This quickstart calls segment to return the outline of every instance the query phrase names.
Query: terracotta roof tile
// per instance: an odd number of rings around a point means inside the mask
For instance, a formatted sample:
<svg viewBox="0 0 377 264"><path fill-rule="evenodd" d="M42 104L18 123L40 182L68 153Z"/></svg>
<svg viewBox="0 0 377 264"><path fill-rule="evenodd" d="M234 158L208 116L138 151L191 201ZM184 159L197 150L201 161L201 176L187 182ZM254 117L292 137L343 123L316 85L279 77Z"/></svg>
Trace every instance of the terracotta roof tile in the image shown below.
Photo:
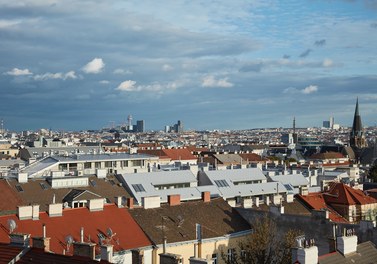
<svg viewBox="0 0 377 264"><path fill-rule="evenodd" d="M7 264L17 256L23 249L19 247L11 246L8 244L6 244L0 243L0 264Z"/></svg>
<svg viewBox="0 0 377 264"><path fill-rule="evenodd" d="M1 178L0 183L1 198L0 201L0 210L1 212L6 211L16 210L17 206L18 205L22 203L22 199L21 198L16 191L12 188L7 180Z"/></svg>
<svg viewBox="0 0 377 264"><path fill-rule="evenodd" d="M0 229L0 242L5 243L9 243L9 236L6 228L8 219L12 219L16 221L17 227L15 232L26 233L36 237L42 235L42 224L46 224L47 237L51 237L51 251L61 254L66 247L65 239L67 235L73 236L74 241L80 241L80 228L84 228L85 242L90 241L97 244L99 243L97 235L101 233L106 236L107 229L111 228L116 234L111 241L114 246L114 251L134 248L151 245L149 240L126 209L111 205L105 205L104 211L90 212L87 208L65 209L62 217L50 217L44 212L40 213L39 220L19 220L16 215L0 216L0 224L4 227Z"/></svg>
<svg viewBox="0 0 377 264"><path fill-rule="evenodd" d="M301 201L305 203L309 208L316 210L321 210L325 209L329 211L329 217L331 221L341 223L345 223L349 222L345 219L329 206L327 205L323 194L321 193L311 193L308 195L301 195L299 194L294 197L298 198Z"/></svg>
<svg viewBox="0 0 377 264"><path fill-rule="evenodd" d="M162 151L169 157L173 160L183 160L181 161L190 160L194 160L198 159L187 149L185 148L183 149L163 149Z"/></svg>

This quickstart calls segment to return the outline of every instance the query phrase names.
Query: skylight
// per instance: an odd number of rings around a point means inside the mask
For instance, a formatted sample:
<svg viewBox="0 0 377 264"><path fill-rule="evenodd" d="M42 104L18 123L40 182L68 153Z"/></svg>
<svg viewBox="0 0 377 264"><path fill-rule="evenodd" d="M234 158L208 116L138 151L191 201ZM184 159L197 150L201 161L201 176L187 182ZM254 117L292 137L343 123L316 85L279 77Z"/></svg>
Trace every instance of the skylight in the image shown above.
<svg viewBox="0 0 377 264"><path fill-rule="evenodd" d="M142 184L132 184L132 186L136 192L145 192L145 190Z"/></svg>
<svg viewBox="0 0 377 264"><path fill-rule="evenodd" d="M229 187L228 182L227 184L226 180L214 180L215 184L219 187Z"/></svg>

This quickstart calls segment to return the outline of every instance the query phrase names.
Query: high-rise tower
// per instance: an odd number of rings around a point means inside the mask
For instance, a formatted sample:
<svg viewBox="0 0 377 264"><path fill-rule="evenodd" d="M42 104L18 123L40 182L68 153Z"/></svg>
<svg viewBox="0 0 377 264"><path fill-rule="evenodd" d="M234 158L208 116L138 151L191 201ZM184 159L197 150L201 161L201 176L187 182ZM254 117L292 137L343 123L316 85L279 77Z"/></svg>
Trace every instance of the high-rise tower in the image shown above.
<svg viewBox="0 0 377 264"><path fill-rule="evenodd" d="M367 143L364 134L361 119L359 112L359 110L358 97L356 103L354 118L353 121L353 125L350 134L350 146L355 149L361 149L367 147Z"/></svg>

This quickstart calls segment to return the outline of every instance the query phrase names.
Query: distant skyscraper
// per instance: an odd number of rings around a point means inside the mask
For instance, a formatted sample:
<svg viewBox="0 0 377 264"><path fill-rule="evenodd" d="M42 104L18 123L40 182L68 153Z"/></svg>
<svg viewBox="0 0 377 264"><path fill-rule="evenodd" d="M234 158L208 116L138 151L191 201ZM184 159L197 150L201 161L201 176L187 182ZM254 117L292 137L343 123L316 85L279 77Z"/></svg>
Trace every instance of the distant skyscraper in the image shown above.
<svg viewBox="0 0 377 264"><path fill-rule="evenodd" d="M133 130L132 119L132 115L128 115L127 120L128 122L127 126L128 124L128 130Z"/></svg>
<svg viewBox="0 0 377 264"><path fill-rule="evenodd" d="M359 107L358 100L357 98L356 104L354 117L353 124L350 134L350 145L354 150L356 155L358 156L358 152L360 155L360 149L367 147L367 144L363 130L361 119L361 117L359 113Z"/></svg>
<svg viewBox="0 0 377 264"><path fill-rule="evenodd" d="M334 117L330 117L329 124L329 128L333 129L334 127Z"/></svg>
<svg viewBox="0 0 377 264"><path fill-rule="evenodd" d="M136 127L136 132L145 132L145 125L144 120L137 120Z"/></svg>
<svg viewBox="0 0 377 264"><path fill-rule="evenodd" d="M331 128L330 121L323 121L323 127L326 128Z"/></svg>

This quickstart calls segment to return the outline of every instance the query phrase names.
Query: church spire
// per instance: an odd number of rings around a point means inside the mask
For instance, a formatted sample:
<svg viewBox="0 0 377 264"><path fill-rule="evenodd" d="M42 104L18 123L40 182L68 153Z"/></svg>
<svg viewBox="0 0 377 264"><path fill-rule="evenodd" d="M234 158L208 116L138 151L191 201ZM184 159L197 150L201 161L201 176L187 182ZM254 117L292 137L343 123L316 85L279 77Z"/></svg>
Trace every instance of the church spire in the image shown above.
<svg viewBox="0 0 377 264"><path fill-rule="evenodd" d="M362 124L361 119L361 117L359 113L359 106L358 99L357 97L355 111L352 128L350 134L350 145L351 147L362 148L366 147L366 141L364 136Z"/></svg>

